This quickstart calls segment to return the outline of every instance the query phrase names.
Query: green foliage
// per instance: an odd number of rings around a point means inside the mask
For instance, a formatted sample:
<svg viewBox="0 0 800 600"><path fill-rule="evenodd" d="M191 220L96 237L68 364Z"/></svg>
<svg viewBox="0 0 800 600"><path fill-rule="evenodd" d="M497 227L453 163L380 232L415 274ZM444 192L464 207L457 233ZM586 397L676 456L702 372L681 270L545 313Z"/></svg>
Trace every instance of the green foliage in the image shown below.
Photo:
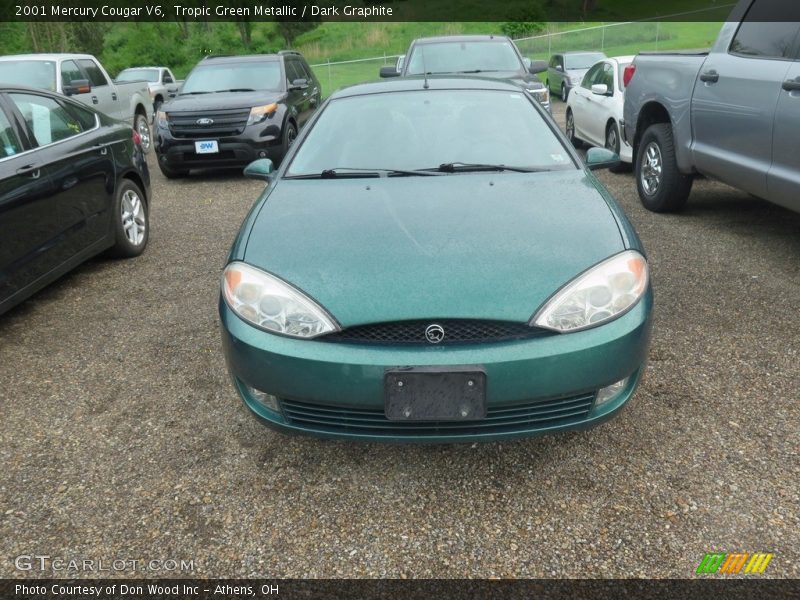
<svg viewBox="0 0 800 600"><path fill-rule="evenodd" d="M516 11L509 16L509 21L502 24L501 28L504 34L512 38L519 38L531 36L541 31L545 28L545 12L540 4L531 4L529 7Z"/></svg>

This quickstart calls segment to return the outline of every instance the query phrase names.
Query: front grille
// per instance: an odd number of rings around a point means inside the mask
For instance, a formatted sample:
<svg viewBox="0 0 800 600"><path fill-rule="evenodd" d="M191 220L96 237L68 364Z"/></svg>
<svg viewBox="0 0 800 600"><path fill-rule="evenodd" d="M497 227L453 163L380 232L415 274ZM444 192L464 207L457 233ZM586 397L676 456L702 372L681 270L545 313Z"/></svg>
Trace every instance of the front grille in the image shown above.
<svg viewBox="0 0 800 600"><path fill-rule="evenodd" d="M444 329L444 338L436 345L498 342L524 339L548 335L550 331L531 327L523 323L500 321L462 319L461 320L445 319L443 320L411 320L372 324L352 327L318 338L322 341L367 344L410 344L431 345L426 336L426 329L435 323Z"/></svg>
<svg viewBox="0 0 800 600"><path fill-rule="evenodd" d="M595 394L582 395L501 407L489 407L486 419L478 421L444 422L439 421L423 422L404 422L390 421L386 418L382 409L352 408L343 408L282 399L281 404L283 414L291 425L322 433L347 434L357 434L392 437L482 435L522 432L574 424L586 419L592 406Z"/></svg>
<svg viewBox="0 0 800 600"><path fill-rule="evenodd" d="M168 113L168 120L170 132L174 137L195 139L204 138L211 138L237 135L243 132L250 114L250 109L232 109L203 112L179 113ZM202 119L211 119L213 123L203 125L196 122Z"/></svg>

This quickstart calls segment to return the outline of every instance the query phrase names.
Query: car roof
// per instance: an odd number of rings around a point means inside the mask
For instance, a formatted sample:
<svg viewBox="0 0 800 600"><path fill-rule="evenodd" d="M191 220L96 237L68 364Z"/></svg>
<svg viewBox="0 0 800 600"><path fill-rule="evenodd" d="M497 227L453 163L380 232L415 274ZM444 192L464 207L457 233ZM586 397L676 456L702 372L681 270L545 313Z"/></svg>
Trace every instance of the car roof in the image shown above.
<svg viewBox="0 0 800 600"><path fill-rule="evenodd" d="M68 53L29 53L31 54L10 55L0 57L0 61L38 60L43 61L54 61L72 59L91 59L95 58L91 54Z"/></svg>
<svg viewBox="0 0 800 600"><path fill-rule="evenodd" d="M426 44L447 42L460 43L458 42L483 41L510 41L509 37L502 35L486 34L484 35L463 35L441 36L437 36L418 38L414 40L413 44Z"/></svg>
<svg viewBox="0 0 800 600"><path fill-rule="evenodd" d="M521 88L517 85L501 80L475 76L437 75L439 76L427 76L427 88L424 87L426 78L419 76L415 76L390 80L364 83L342 88L332 94L330 99L382 93L411 91L427 89L432 90L462 90L466 89L479 90L506 91L520 92Z"/></svg>
<svg viewBox="0 0 800 600"><path fill-rule="evenodd" d="M557 55L565 56L574 55L596 54L600 54L604 55L603 51L588 50L586 51L572 51L557 53Z"/></svg>

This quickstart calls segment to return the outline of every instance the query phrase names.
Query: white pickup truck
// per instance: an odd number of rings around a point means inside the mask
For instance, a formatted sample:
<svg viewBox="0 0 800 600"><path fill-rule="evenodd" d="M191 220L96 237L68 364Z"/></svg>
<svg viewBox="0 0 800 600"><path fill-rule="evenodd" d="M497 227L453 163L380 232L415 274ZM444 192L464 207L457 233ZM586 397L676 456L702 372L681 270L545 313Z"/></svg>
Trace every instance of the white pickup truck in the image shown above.
<svg viewBox="0 0 800 600"><path fill-rule="evenodd" d="M97 59L88 54L30 54L0 57L0 83L37 87L65 94L111 117L130 123L141 137L143 151L150 152L152 138L149 124L152 120L152 102L147 84L143 82L113 82Z"/></svg>
<svg viewBox="0 0 800 600"><path fill-rule="evenodd" d="M177 95L184 80L177 80L172 72L169 68L157 66L155 67L134 67L125 69L119 73L116 79L116 83L135 81L144 81L148 84L150 96L153 102L153 110L155 114L159 111L161 104L177 96Z"/></svg>

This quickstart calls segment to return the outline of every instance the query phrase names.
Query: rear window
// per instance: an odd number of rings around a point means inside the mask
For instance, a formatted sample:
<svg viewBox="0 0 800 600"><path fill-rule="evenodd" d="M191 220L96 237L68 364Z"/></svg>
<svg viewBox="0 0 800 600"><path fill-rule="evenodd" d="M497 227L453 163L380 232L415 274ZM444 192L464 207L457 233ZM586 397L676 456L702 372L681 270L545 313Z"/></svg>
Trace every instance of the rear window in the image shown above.
<svg viewBox="0 0 800 600"><path fill-rule="evenodd" d="M126 69L119 74L116 81L145 81L153 83L159 82L159 71L156 69Z"/></svg>
<svg viewBox="0 0 800 600"><path fill-rule="evenodd" d="M522 92L483 90L416 90L404 92L373 94L332 100L320 115L289 167L288 175L310 175L337 168L373 169L435 169L443 163L476 163L559 170L576 168L569 154L539 112Z"/></svg>

